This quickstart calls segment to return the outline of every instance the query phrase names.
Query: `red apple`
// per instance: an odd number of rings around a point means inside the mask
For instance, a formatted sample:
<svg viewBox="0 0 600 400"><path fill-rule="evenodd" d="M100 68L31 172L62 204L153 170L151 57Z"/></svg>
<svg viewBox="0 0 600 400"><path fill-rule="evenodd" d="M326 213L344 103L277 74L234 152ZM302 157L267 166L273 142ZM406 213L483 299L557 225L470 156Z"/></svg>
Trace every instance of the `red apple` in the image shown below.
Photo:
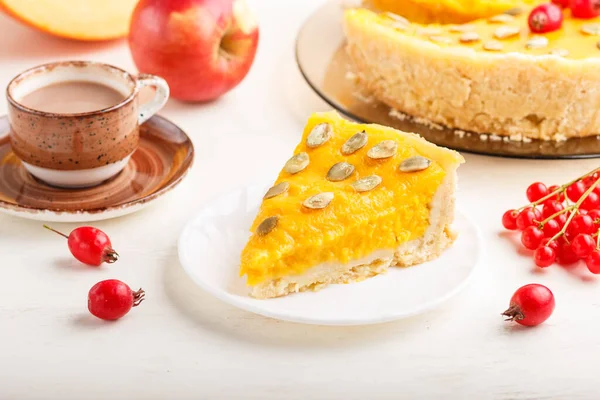
<svg viewBox="0 0 600 400"><path fill-rule="evenodd" d="M233 88L241 82L248 72L253 62L257 49L259 34L257 21L248 8L245 0L140 0L132 16L129 37L130 50L134 61L140 72L162 76L169 83L172 97L186 101L206 101L215 99Z"/></svg>

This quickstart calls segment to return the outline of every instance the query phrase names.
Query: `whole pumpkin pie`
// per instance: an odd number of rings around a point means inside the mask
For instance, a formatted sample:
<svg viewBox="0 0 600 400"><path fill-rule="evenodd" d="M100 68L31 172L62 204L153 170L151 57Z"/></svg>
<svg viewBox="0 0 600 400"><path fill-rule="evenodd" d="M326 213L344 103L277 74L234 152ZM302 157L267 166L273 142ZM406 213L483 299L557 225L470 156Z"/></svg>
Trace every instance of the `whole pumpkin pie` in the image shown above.
<svg viewBox="0 0 600 400"><path fill-rule="evenodd" d="M561 140L600 134L600 17L585 20L572 18L569 11L565 10L562 28L552 33L542 34L531 34L528 25L529 8L523 8L519 11L498 15L458 25L433 24L421 25L391 13L378 13L365 9L350 9L345 12L344 24L347 41L347 50L360 83L386 104L406 114L457 129L508 136L517 139L527 138L549 140Z"/></svg>
<svg viewBox="0 0 600 400"><path fill-rule="evenodd" d="M300 143L272 186L266 193L257 216L251 228L252 234L241 255L240 275L246 275L253 298L272 298L302 291L318 289L328 284L359 281L384 272L391 266L409 266L435 258L453 242L455 236L451 229L454 216L454 197L457 168L464 160L458 153L429 143L417 135L377 125L356 124L343 119L335 112L313 114L309 120Z"/></svg>

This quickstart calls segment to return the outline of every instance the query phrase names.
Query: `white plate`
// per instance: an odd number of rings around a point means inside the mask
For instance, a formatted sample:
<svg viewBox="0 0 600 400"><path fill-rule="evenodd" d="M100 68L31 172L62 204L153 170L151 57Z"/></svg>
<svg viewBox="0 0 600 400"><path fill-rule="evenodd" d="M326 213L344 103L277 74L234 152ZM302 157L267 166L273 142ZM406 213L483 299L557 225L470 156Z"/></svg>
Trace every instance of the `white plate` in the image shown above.
<svg viewBox="0 0 600 400"><path fill-rule="evenodd" d="M447 300L465 287L479 262L483 247L481 235L477 227L462 213L458 211L455 223L459 236L455 243L438 259L412 268L390 268L388 273L357 283L342 285L331 285L318 292L305 292L275 299L260 300L249 297L244 278L239 277L239 256L249 236L249 229L268 186L251 186L223 196L205 208L185 228L179 240L179 257L185 271L200 287L227 303L251 312L278 319L303 323L326 325L358 325L378 323L395 320L419 314L436 306Z"/></svg>

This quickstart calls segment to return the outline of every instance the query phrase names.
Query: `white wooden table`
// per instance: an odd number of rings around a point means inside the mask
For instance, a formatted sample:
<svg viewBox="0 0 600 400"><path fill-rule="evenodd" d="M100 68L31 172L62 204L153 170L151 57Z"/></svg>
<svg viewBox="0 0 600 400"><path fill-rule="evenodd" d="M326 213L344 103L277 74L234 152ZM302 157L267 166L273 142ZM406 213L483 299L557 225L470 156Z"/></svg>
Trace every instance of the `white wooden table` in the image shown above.
<svg viewBox="0 0 600 400"><path fill-rule="evenodd" d="M176 244L181 229L209 200L240 185L272 179L295 145L306 118L311 112L328 109L301 79L292 56L295 35L300 24L323 0L251 0L261 23L261 41L256 62L247 79L234 91L209 105L192 105L171 101L162 113L186 130L193 139L197 152L196 164L185 182L168 196L138 214L94 224L109 233L122 258L117 264L96 269L74 263L63 239L42 229L40 223L0 215L0 399L359 399L591 399L600 397L597 365L600 352L600 281L581 269L573 273L556 266L540 273L529 258L518 254L510 237L501 232L500 217L504 210L524 203L524 188L535 180L557 184L597 166L598 161L522 161L466 155L467 163L460 170L459 207L470 212L483 231L488 249L483 265L469 288L435 311L408 320L373 326L347 328L307 326L271 320L230 307L201 291L187 278L178 262ZM0 87L24 68L58 59L94 59L134 69L125 43L83 44L43 36L0 15ZM87 314L86 293L95 282L114 277L147 291L147 301L117 323L105 323ZM515 289L531 281L546 284L556 293L557 309L547 324L531 330L502 322L501 314ZM69 232L75 226L57 224L56 228ZM4 98L0 99L0 113L7 111Z"/></svg>

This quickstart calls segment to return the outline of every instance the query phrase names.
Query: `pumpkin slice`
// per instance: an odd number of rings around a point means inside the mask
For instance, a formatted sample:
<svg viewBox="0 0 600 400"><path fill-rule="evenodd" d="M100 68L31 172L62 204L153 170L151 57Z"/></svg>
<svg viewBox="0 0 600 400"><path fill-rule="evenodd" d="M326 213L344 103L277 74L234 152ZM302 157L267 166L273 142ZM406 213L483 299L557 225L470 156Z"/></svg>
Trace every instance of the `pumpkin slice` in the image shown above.
<svg viewBox="0 0 600 400"><path fill-rule="evenodd" d="M241 275L247 275L247 284L252 287L251 295L257 298L270 298L323 287L328 284L359 281L386 271L389 266L410 266L436 257L453 242L454 236L450 228L454 214L455 171L464 158L454 151L438 147L413 134L378 125L358 124L347 121L334 112L314 114L309 120L302 139L271 189L267 192L251 229L253 233L241 256Z"/></svg>
<svg viewBox="0 0 600 400"><path fill-rule="evenodd" d="M128 31L130 17L138 0L0 0L0 6L6 13L23 22L42 31L58 36L73 39L88 41L106 40L124 37Z"/></svg>

